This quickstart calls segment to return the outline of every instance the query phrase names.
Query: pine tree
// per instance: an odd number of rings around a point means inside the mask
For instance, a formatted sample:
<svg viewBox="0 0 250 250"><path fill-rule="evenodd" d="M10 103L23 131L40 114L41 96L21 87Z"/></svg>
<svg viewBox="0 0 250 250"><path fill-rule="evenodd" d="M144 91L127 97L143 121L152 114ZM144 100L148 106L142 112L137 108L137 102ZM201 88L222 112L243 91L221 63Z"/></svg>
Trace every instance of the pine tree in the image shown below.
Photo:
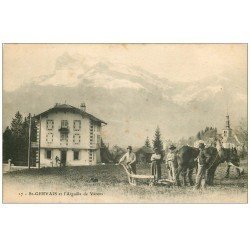
<svg viewBox="0 0 250 250"><path fill-rule="evenodd" d="M148 137L147 137L145 141L145 146L149 148L151 148L150 141Z"/></svg>
<svg viewBox="0 0 250 250"><path fill-rule="evenodd" d="M12 119L11 126L10 130L11 129L13 137L13 152L12 157L13 155L12 161L13 161L15 165L19 165L23 158L24 151L23 148L24 147L23 142L24 142L23 137L23 118L19 111L14 115L16 116Z"/></svg>
<svg viewBox="0 0 250 250"><path fill-rule="evenodd" d="M151 142L153 142L153 146L154 148L158 148L161 153L163 150L163 143L161 139L161 135L159 126L157 126L154 137L154 140Z"/></svg>
<svg viewBox="0 0 250 250"><path fill-rule="evenodd" d="M15 116L12 120L10 128L8 126L6 129L3 135L3 152L4 160L6 160L11 159L14 164L28 165L27 164L28 158L29 136L29 127L30 117L28 116L23 118L19 111L15 114ZM36 141L36 126L35 121L33 118L31 121L31 141ZM35 161L35 150L31 150L31 159L34 163Z"/></svg>
<svg viewBox="0 0 250 250"><path fill-rule="evenodd" d="M201 140L201 135L200 131L199 131L196 136L197 139L200 140Z"/></svg>
<svg viewBox="0 0 250 250"><path fill-rule="evenodd" d="M17 111L16 115L15 113L15 118L12 119L11 126L11 130L13 134L14 137L17 138L21 137L23 130L22 131L23 125L23 118L19 111Z"/></svg>
<svg viewBox="0 0 250 250"><path fill-rule="evenodd" d="M205 132L202 130L200 131L201 139L203 139L203 136Z"/></svg>
<svg viewBox="0 0 250 250"><path fill-rule="evenodd" d="M9 125L5 130L3 134L3 160L6 161L9 159L13 159L13 145L14 145L13 141L13 137L12 132L9 127Z"/></svg>

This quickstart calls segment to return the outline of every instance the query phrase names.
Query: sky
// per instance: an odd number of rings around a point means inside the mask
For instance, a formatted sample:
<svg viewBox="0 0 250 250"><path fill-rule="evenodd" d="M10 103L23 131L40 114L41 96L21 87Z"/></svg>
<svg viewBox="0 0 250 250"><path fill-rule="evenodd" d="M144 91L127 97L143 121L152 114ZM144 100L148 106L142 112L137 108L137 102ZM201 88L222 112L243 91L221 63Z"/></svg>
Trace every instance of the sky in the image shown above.
<svg viewBox="0 0 250 250"><path fill-rule="evenodd" d="M72 55L78 54L84 56L92 57L96 59L104 58L113 63L117 63L132 64L138 66L161 77L166 78L171 81L190 82L206 78L212 75L217 75L229 72L239 79L246 79L247 65L247 44L5 44L3 47L3 62L4 72L3 70L4 82L3 89L6 91L11 91L29 83L31 78L52 73L53 73L56 59L65 53Z"/></svg>
<svg viewBox="0 0 250 250"><path fill-rule="evenodd" d="M10 92L30 83L41 76L52 75L56 76L46 79L43 83L50 85L54 83L70 85L72 76L72 82L82 74L82 69L74 68L79 61L81 66L85 59L88 66L100 62L112 63L113 67L119 71L119 65L137 66L160 77L160 84L169 84L165 94L171 93L170 99L172 98L170 104L177 103L179 108L184 109L185 119L195 122L191 126L187 126L182 122L183 114L174 113L174 127L170 122L171 118L154 117L159 120L149 121L143 120L139 125L134 122L130 124L130 136L117 133L116 139L112 135L113 131L121 128L124 124L116 123L116 117L109 117L109 110L105 115L109 118L107 130L111 134L106 137L120 143L120 137L124 136L127 140L123 139L125 144L135 139L134 143L142 143L136 138L135 134L141 133L141 124L148 122L149 131L154 131L156 124L160 125L162 133L172 139L193 135L207 124L221 128L224 124L224 117L226 110L226 106L229 106L231 120L235 125L246 110L247 96L247 44L241 44L4 44L3 49L3 89L8 92L6 98L12 96ZM5 119L8 124L18 107L24 112L38 113L42 105L37 102L33 111L22 104L6 104L6 114ZM56 65L64 64L64 58L74 58L77 62L70 71L56 70ZM100 84L111 84L111 71L107 71L109 76L100 74ZM89 112L101 116L99 106L90 105ZM139 140L144 140L149 132L145 131ZM227 91L233 97L230 101L227 97ZM170 107L164 107L164 100L162 107L165 111ZM10 101L16 100L15 96L16 92ZM154 107L154 103L152 99L150 107ZM223 95L219 95L219 91L224 91ZM177 86L175 91L170 88ZM157 106L157 112L162 108ZM113 84L117 84L117 77ZM50 101L54 102L54 95ZM164 81L164 77L170 81ZM126 101L130 102L130 96ZM201 98L205 102L199 102ZM120 111L125 112L123 107ZM135 72L139 75L140 71Z"/></svg>

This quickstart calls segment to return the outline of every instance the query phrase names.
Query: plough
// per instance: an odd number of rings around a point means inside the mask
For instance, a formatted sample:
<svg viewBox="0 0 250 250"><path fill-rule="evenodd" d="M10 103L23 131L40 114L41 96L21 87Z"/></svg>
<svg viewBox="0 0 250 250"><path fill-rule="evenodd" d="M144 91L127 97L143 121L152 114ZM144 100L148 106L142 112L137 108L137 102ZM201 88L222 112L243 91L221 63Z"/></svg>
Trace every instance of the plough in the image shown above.
<svg viewBox="0 0 250 250"><path fill-rule="evenodd" d="M157 183L160 184L166 185L173 184L174 182L173 180L167 179L161 179L156 181L154 175L142 175L134 174L129 171L131 171L124 163L120 163L124 169L128 177L129 184L133 186L136 186L137 184L136 180L139 179L144 179L149 180L149 186L153 186L157 184Z"/></svg>

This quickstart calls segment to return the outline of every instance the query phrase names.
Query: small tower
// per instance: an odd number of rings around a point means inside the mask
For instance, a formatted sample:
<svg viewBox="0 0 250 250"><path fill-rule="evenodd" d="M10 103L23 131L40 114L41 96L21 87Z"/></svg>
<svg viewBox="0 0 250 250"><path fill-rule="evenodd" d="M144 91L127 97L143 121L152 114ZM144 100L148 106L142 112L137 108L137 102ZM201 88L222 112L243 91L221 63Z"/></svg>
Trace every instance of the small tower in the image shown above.
<svg viewBox="0 0 250 250"><path fill-rule="evenodd" d="M228 138L232 136L232 130L230 126L230 122L229 115L227 112L226 118L226 122L225 127L222 131L222 134L223 138Z"/></svg>

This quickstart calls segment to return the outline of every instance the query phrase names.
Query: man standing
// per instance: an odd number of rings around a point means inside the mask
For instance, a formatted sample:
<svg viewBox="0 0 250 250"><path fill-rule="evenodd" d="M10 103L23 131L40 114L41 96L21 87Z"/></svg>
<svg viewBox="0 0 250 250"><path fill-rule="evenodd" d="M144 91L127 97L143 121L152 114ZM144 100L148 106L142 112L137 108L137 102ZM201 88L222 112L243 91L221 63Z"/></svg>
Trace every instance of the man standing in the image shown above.
<svg viewBox="0 0 250 250"><path fill-rule="evenodd" d="M156 181L158 181L161 177L161 163L162 157L160 153L158 148L154 148L154 152L155 152L151 157L151 162L152 160L151 167L151 172L153 176L154 174L155 180Z"/></svg>
<svg viewBox="0 0 250 250"><path fill-rule="evenodd" d="M178 167L177 156L176 150L175 150L176 148L172 143L169 147L170 152L167 155L166 161L167 167L168 169L169 167L170 176L173 181L175 181L176 177L176 171Z"/></svg>
<svg viewBox="0 0 250 250"><path fill-rule="evenodd" d="M211 156L208 154L206 152L204 143L199 143L199 147L200 151L198 157L198 169L196 177L196 182L195 187L196 189L200 189L201 185L204 189L206 185L205 181L206 173L206 169L210 160Z"/></svg>
<svg viewBox="0 0 250 250"><path fill-rule="evenodd" d="M58 156L56 156L55 159L56 163L56 167L60 166L60 160Z"/></svg>
<svg viewBox="0 0 250 250"><path fill-rule="evenodd" d="M127 148L127 154L126 152L120 160L119 163L124 162L125 162L127 166L130 173L136 174L136 155L132 152L132 148L133 147L129 146Z"/></svg>

